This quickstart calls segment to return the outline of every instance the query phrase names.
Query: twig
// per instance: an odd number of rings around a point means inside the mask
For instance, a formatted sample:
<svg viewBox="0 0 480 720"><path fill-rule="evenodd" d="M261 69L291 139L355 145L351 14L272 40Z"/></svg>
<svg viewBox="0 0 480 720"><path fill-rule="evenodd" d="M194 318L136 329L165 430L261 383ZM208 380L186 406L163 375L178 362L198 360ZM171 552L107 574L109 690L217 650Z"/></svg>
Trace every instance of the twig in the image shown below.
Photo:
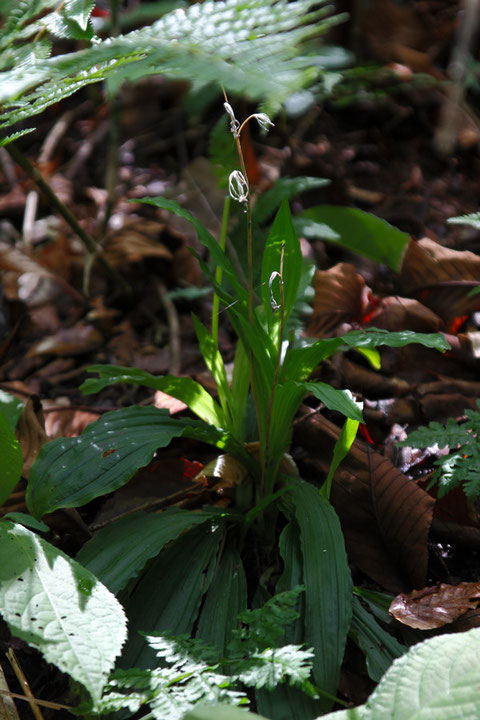
<svg viewBox="0 0 480 720"><path fill-rule="evenodd" d="M30 688L27 680L13 650L10 647L6 654L6 656L10 663L20 685L24 690L26 697L31 704L32 712L37 720L44 720L43 716L38 706L34 695Z"/></svg>
<svg viewBox="0 0 480 720"><path fill-rule="evenodd" d="M65 710L70 711L74 708L58 703L49 701L41 700L37 698L30 698L21 694L7 691L0 689L0 695L6 696L17 699L26 701L27 702L45 707L56 710Z"/></svg>
<svg viewBox="0 0 480 720"><path fill-rule="evenodd" d="M24 171L36 184L41 191L45 194L52 205L56 210L65 220L80 239L89 253L94 254L101 252L101 248L96 242L79 224L76 219L64 203L63 204L56 194L45 180L40 172L21 151L16 148L14 142L5 146L7 151L10 155ZM128 285L118 272L111 266L102 254L97 254L97 259L114 284L117 290L123 294L130 293L130 289Z"/></svg>

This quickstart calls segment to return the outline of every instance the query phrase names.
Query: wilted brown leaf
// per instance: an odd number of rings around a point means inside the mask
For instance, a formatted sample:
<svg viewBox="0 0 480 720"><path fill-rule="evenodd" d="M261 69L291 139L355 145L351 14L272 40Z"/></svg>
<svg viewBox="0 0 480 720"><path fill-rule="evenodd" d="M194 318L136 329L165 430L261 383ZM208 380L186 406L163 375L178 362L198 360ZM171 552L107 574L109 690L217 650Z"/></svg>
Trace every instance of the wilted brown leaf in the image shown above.
<svg viewBox="0 0 480 720"><path fill-rule="evenodd" d="M103 340L102 334L92 326L81 323L77 324L69 328L62 329L53 335L48 336L31 346L26 357L34 357L44 355L74 355L89 352L102 344Z"/></svg>
<svg viewBox="0 0 480 720"><path fill-rule="evenodd" d="M443 321L433 312L418 301L414 299L395 296L392 296L381 299L378 305L369 317L369 324L375 327L388 330L393 332L407 329L417 332L436 332L440 330Z"/></svg>
<svg viewBox="0 0 480 720"><path fill-rule="evenodd" d="M121 267L138 262L144 258L155 257L168 260L172 260L172 254L165 245L157 240L164 228L163 224L149 220L136 218L127 220L125 224L121 229L110 236L105 247L105 256L109 263L116 267Z"/></svg>
<svg viewBox="0 0 480 720"><path fill-rule="evenodd" d="M354 266L348 263L339 263L330 269L325 271L317 270L315 277L315 297L313 311L308 330L308 334L314 337L321 337L332 333L335 328L343 322L361 319L364 302L363 296L365 289L365 282L361 275L357 272Z"/></svg>
<svg viewBox="0 0 480 720"><path fill-rule="evenodd" d="M428 238L423 238L417 242L411 241L404 256L400 274L402 286L407 294L416 293L421 301L446 321L455 318L467 315L480 308L480 295L467 297L470 290L480 283L480 257L469 251L460 251L447 248Z"/></svg>
<svg viewBox="0 0 480 720"><path fill-rule="evenodd" d="M28 398L26 402L22 413L18 421L16 429L16 436L21 446L24 465L23 466L23 475L27 477L31 466L36 458L40 449L49 439L45 431L43 412L39 401L35 398Z"/></svg>
<svg viewBox="0 0 480 720"><path fill-rule="evenodd" d="M480 583L464 582L455 586L441 583L434 586L416 590L409 594L400 594L392 601L389 611L391 615L404 624L416 629L427 630L441 627L454 621L470 609L475 608L480 598Z"/></svg>
<svg viewBox="0 0 480 720"><path fill-rule="evenodd" d="M435 500L392 465L389 460L372 450L360 440L355 440L348 457L344 460L335 474L332 489L331 501L340 519L350 560L359 568L382 586L394 592L412 585L424 585L426 578L428 555L427 541ZM302 429L298 441L313 454L312 463L326 474L328 470L333 443L338 438L339 428L324 418L316 414L307 416L297 427Z"/></svg>

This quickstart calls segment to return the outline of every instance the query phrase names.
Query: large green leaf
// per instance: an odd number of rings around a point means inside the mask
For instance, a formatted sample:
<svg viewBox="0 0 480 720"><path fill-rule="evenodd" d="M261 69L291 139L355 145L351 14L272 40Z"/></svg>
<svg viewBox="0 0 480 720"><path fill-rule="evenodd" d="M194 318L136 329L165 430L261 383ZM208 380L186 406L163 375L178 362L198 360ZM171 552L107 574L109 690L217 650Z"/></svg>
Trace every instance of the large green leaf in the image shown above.
<svg viewBox="0 0 480 720"><path fill-rule="evenodd" d="M245 573L238 549L231 539L223 549L221 557L217 566L200 615L196 635L218 651L218 660L226 655L226 649L231 637L232 630L238 626L238 614L246 609L247 595L247 589Z"/></svg>
<svg viewBox="0 0 480 720"><path fill-rule="evenodd" d="M232 705L222 705L200 704L185 714L184 720L267 720L266 718L255 713L241 709Z"/></svg>
<svg viewBox="0 0 480 720"><path fill-rule="evenodd" d="M104 388L120 382L129 384L142 385L167 393L182 401L203 421L220 427L224 426L225 419L221 409L206 390L199 383L188 377L177 377L172 375L156 376L142 369L111 365L93 365L88 368L88 372L98 372L99 378L89 378L79 387L84 394L90 394L98 392Z"/></svg>
<svg viewBox="0 0 480 720"><path fill-rule="evenodd" d="M126 619L122 608L113 595L87 570L60 551L25 528L8 522L0 522L0 610L14 635L41 651L47 661L55 665L85 687L95 702L100 699L103 687L126 638Z"/></svg>
<svg viewBox="0 0 480 720"><path fill-rule="evenodd" d="M118 593L130 580L138 575L149 559L157 555L167 543L175 539L183 532L193 526L207 521L211 516L206 513L175 509L159 513L150 513L138 512L113 522L97 532L82 548L75 559L89 570L114 593Z"/></svg>
<svg viewBox="0 0 480 720"><path fill-rule="evenodd" d="M100 42L79 51L17 66L0 75L0 103L5 105L3 124L7 125L26 119L91 83L114 77L117 84L123 79L134 79L157 73L187 79L198 87L207 84L223 85L231 92L257 99L275 109L294 91L323 72L313 67L309 58L298 52L306 39L327 29L331 21L318 22L332 11L326 1L297 0L291 3L280 0L227 0L223 2L194 3L189 9L170 12L150 26ZM81 0L70 0L77 5Z"/></svg>
<svg viewBox="0 0 480 720"><path fill-rule="evenodd" d="M0 506L3 505L20 479L23 466L23 461L21 447L12 430L9 421L5 415L0 410L0 455L2 459L0 469Z"/></svg>
<svg viewBox="0 0 480 720"><path fill-rule="evenodd" d="M285 198L281 205L268 236L263 255L261 275L261 291L265 315L272 324L271 289L279 287L279 279L273 280L272 273L279 273L281 268L282 247L284 252L283 269L283 282L284 314L287 319L295 301L302 272L302 256L299 242L293 227L288 202ZM280 305L280 289L275 294L275 302Z"/></svg>
<svg viewBox="0 0 480 720"><path fill-rule="evenodd" d="M322 223L327 225L339 236L339 240L326 238L322 234L322 238L343 246L375 261L386 265L393 270L399 270L407 246L410 240L410 236L394 227L385 221L371 214L355 208L326 205L322 205L307 210L296 222L297 231L309 238L317 238L316 223Z"/></svg>
<svg viewBox="0 0 480 720"><path fill-rule="evenodd" d="M185 633L191 634L197 617L202 597L209 587L213 574L213 562L220 542L224 536L224 524L220 518L192 529L167 546L153 562L140 579L128 600L124 603L129 619L130 636L122 657L122 664L126 667L155 667L155 653L146 645L145 639L138 633L178 635Z"/></svg>
<svg viewBox="0 0 480 720"><path fill-rule="evenodd" d="M280 373L279 382L284 383L292 381L303 381L308 379L316 366L339 350L343 346L342 338L326 338L309 345L292 349L288 348Z"/></svg>
<svg viewBox="0 0 480 720"><path fill-rule="evenodd" d="M312 647L315 652L313 667L314 678L318 687L333 696L336 694L347 634L350 624L352 612L352 582L341 529L337 515L331 505L323 499L319 491L309 483L292 480L290 497L293 505L293 512L300 528L303 559L303 571L305 590L305 640L307 647ZM326 697L321 697L319 702L323 710L329 709L333 701Z"/></svg>
<svg viewBox="0 0 480 720"><path fill-rule="evenodd" d="M43 446L31 469L26 497L29 510L36 517L63 507L72 507L84 504L99 496L117 489L127 482L139 468L147 465L158 448L167 446L173 438L185 434L239 455L248 463L248 455L222 431L198 421L172 419L167 411L149 407L135 406L107 413L93 423L78 437L57 439Z"/></svg>
<svg viewBox="0 0 480 720"><path fill-rule="evenodd" d="M254 221L261 223L267 220L280 206L283 200L299 195L305 192L317 189L328 185L331 181L327 179L303 176L294 178L282 177L278 178L270 189L260 195L257 200L254 207L253 214Z"/></svg>
<svg viewBox="0 0 480 720"><path fill-rule="evenodd" d="M480 628L475 628L467 632L455 634L446 634L429 639L410 648L406 654L395 660L366 704L351 710L339 711L323 716L321 720L469 720L480 716Z"/></svg>

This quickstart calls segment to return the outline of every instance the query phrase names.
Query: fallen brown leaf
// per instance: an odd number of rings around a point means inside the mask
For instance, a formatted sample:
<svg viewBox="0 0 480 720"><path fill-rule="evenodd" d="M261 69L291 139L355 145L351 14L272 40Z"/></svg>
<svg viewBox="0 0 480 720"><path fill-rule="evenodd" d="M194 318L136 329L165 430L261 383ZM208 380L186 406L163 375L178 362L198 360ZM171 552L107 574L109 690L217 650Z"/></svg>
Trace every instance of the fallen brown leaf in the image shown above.
<svg viewBox="0 0 480 720"><path fill-rule="evenodd" d="M480 583L470 582L464 582L455 586L441 583L434 586L416 590L409 594L400 594L392 601L389 611L391 615L404 624L416 629L427 630L441 627L452 622L469 610L475 607L480 599Z"/></svg>
<svg viewBox="0 0 480 720"><path fill-rule="evenodd" d="M360 320L362 315L364 304L365 281L352 264L347 263L340 263L325 271L317 270L315 277L315 297L313 311L308 330L309 336L320 337L331 334L338 325L345 321Z"/></svg>

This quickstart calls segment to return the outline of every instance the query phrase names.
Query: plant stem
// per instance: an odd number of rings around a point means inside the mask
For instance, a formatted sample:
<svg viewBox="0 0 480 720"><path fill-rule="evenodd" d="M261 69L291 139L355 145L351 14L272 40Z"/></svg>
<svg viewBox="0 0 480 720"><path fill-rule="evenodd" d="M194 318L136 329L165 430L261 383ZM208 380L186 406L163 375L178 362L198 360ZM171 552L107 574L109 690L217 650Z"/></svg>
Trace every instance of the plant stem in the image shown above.
<svg viewBox="0 0 480 720"><path fill-rule="evenodd" d="M123 278L108 262L102 253L102 249L94 239L83 229L70 211L60 199L45 180L40 172L20 150L12 143L10 143L4 147L12 158L36 184L39 189L44 193L54 208L65 220L80 239L89 253L95 256L105 271L113 282L116 290L123 294L130 294L130 288Z"/></svg>
<svg viewBox="0 0 480 720"><path fill-rule="evenodd" d="M262 475L263 497L266 497L272 493L274 488L274 474L271 474L269 444L273 405L275 393L278 384L278 380L281 364L282 347L285 323L284 298L283 273L284 265L285 243L282 243L280 262L280 268L278 273L280 289L280 322L278 342L278 347L274 377L271 390L266 423L265 442L265 450L262 471Z"/></svg>
<svg viewBox="0 0 480 720"><path fill-rule="evenodd" d="M225 251L227 233L230 210L230 202L231 198L228 194L225 198L224 203L219 241L219 244L222 250ZM218 334L219 312L219 298L216 292L214 292L213 299L211 330L213 339L218 349ZM215 279L217 284L221 284L223 272L221 267L217 266L215 272Z"/></svg>

